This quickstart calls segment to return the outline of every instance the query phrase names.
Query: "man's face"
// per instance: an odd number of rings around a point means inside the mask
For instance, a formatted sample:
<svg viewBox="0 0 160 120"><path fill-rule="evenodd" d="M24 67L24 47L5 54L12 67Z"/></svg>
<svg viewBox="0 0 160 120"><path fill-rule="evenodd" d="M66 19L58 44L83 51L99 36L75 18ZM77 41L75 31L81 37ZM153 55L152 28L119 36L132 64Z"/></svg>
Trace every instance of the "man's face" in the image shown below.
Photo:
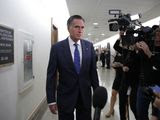
<svg viewBox="0 0 160 120"><path fill-rule="evenodd" d="M70 34L71 39L72 39L76 42L81 39L84 31L84 21L80 19L74 19L68 29L68 30Z"/></svg>
<svg viewBox="0 0 160 120"><path fill-rule="evenodd" d="M160 48L160 32L156 32L155 41L155 46L159 46Z"/></svg>

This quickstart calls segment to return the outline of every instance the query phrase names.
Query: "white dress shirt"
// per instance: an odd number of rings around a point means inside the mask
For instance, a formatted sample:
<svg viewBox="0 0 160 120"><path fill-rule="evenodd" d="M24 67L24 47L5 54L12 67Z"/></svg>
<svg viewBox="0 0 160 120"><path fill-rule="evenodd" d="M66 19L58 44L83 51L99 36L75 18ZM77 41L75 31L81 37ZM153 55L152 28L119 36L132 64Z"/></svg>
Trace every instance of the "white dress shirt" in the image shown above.
<svg viewBox="0 0 160 120"><path fill-rule="evenodd" d="M75 45L74 46L75 42L69 37L68 37L70 49L72 57L73 62L74 60L74 55ZM80 55L80 66L82 63L82 49L80 40L77 41L79 42L75 43L78 44L78 48Z"/></svg>

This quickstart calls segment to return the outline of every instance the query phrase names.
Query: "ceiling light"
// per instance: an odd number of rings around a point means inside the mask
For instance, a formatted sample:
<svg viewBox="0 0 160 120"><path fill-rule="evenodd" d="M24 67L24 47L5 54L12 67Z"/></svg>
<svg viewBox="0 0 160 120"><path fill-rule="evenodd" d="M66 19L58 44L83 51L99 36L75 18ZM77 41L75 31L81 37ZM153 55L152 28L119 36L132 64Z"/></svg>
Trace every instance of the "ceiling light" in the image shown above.
<svg viewBox="0 0 160 120"><path fill-rule="evenodd" d="M106 34L103 33L100 35L104 36Z"/></svg>
<svg viewBox="0 0 160 120"><path fill-rule="evenodd" d="M92 33L88 33L88 36L92 35L90 34Z"/></svg>
<svg viewBox="0 0 160 120"><path fill-rule="evenodd" d="M93 25L98 25L98 23L93 23Z"/></svg>

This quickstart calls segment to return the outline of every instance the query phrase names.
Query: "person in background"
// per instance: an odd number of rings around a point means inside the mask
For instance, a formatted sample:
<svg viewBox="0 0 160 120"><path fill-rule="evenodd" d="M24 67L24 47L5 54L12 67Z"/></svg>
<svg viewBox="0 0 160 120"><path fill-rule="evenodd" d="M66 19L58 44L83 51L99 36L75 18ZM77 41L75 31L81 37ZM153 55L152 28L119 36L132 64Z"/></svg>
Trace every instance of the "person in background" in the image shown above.
<svg viewBox="0 0 160 120"><path fill-rule="evenodd" d="M122 57L122 62L123 66L122 68L123 72L122 73L122 77L120 87L118 93L119 91L119 106L120 116L120 120L127 120L125 119L129 118L128 106L130 105L130 107L134 115L135 119L137 118L136 107L136 100L138 83L137 78L138 80L137 74L138 76L137 70L138 68L135 59L133 62L132 58L135 58L132 54L136 53L134 51L134 47L135 45L128 44L126 41L129 40L124 38L126 38L125 34L126 30L124 29L120 29L120 38L122 39L118 39L115 43L113 47L114 47L114 49L120 53L121 53ZM130 61L132 61L132 64L130 64ZM129 57L132 56L134 57L131 58Z"/></svg>
<svg viewBox="0 0 160 120"><path fill-rule="evenodd" d="M99 53L98 49L95 50L96 54L96 65L98 69L97 63L99 58Z"/></svg>
<svg viewBox="0 0 160 120"><path fill-rule="evenodd" d="M144 91L144 87L151 87L160 83L159 80L159 74L155 73L158 72L160 69L160 39L159 32L160 34L160 30L159 27L156 31L154 40L154 44L152 47L152 44L148 44L148 42L147 40L141 41L136 43L136 47L137 47L139 51L138 51L140 58L140 60L139 60L141 64L140 65L139 83L139 84L137 96L137 112L138 120L143 120L141 119L149 120L148 114L149 106L151 101L150 96L145 97L147 96L146 95ZM159 116L158 110L154 111L154 108L152 108L152 116L157 117ZM154 76L158 75L158 78Z"/></svg>
<svg viewBox="0 0 160 120"><path fill-rule="evenodd" d="M110 43L107 43L106 54L105 52L106 56L106 66L107 64L106 68L109 69L110 69L111 54L110 47Z"/></svg>
<svg viewBox="0 0 160 120"><path fill-rule="evenodd" d="M154 69L153 70L154 74L152 78L154 79L156 87L157 85L159 89L160 85L160 82L159 77L160 73L160 30L159 26L155 29L154 34L155 38L154 39L154 46L155 44L154 49L153 53L152 51L153 55L153 58L157 61L159 61L159 62L156 62L158 63L154 65ZM151 120L160 120L160 92L159 90L155 92L156 97L157 96L153 102L152 113L152 115ZM154 27L156 27L155 25Z"/></svg>
<svg viewBox="0 0 160 120"><path fill-rule="evenodd" d="M102 63L102 67L105 67L105 50L101 50L100 57L100 59Z"/></svg>
<svg viewBox="0 0 160 120"><path fill-rule="evenodd" d="M110 107L109 111L106 115L107 118L111 117L111 115L114 115L114 106L117 99L117 95L119 90L122 78L123 71L122 70L123 65L122 62L122 58L121 54L117 52L113 62L112 66L115 70L115 75L116 73L115 77L112 87L112 93L110 103Z"/></svg>
<svg viewBox="0 0 160 120"><path fill-rule="evenodd" d="M91 104L92 92L91 88L93 88L93 92L99 85L99 82L96 67L96 60L94 48L92 43L88 41L82 39L83 31L84 33L85 22L83 18L79 15L73 15L68 19L67 24L68 30L70 35L66 39L59 42L53 45L51 49L48 67L47 71L46 92L47 96L47 100L49 107L50 111L54 114L56 114L58 109L58 119L61 120L74 120L74 111L75 109L76 116L76 120L91 120ZM58 82L57 79L57 70L58 72Z"/></svg>

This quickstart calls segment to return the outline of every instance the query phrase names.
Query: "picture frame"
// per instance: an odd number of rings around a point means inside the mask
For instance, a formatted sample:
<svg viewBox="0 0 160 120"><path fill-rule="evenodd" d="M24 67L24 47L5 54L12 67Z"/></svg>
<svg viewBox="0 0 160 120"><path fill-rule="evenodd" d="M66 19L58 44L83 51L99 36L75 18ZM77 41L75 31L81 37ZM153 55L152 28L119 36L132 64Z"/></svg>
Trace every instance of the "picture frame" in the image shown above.
<svg viewBox="0 0 160 120"><path fill-rule="evenodd" d="M3 66L14 64L14 29L5 25L0 24L0 67L5 67Z"/></svg>
<svg viewBox="0 0 160 120"><path fill-rule="evenodd" d="M19 93L22 93L31 87L33 84L34 75L33 74L33 42L34 44L33 39L33 35L31 33L27 32L26 32L23 30L18 30L18 89Z"/></svg>

